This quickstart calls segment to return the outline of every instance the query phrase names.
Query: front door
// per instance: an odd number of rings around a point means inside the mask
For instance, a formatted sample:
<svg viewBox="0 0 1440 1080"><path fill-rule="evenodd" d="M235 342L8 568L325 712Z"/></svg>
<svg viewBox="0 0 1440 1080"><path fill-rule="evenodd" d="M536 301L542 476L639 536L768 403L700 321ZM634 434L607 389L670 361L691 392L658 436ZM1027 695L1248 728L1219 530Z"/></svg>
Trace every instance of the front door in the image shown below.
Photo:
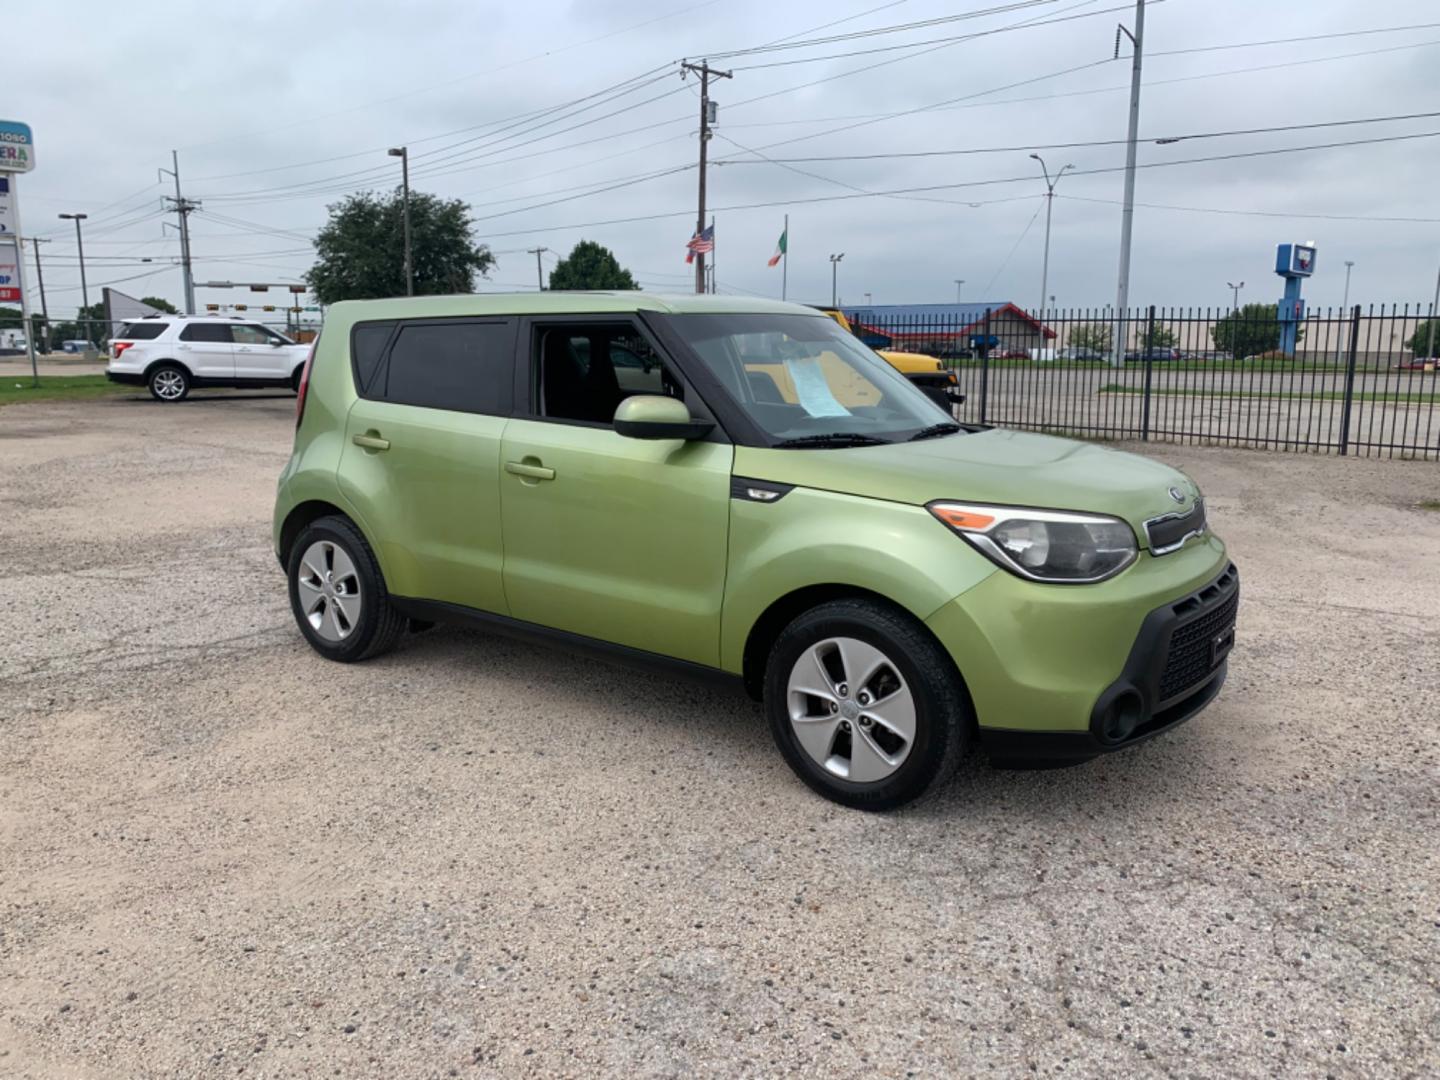
<svg viewBox="0 0 1440 1080"><path fill-rule="evenodd" d="M500 447L514 384L514 323L508 320L456 319L357 324L352 334L353 372L361 396L348 412L339 482L376 549L392 595L438 601L504 615L499 478Z"/></svg>
<svg viewBox="0 0 1440 1080"><path fill-rule="evenodd" d="M260 324L237 323L231 328L234 340L235 374L238 379L273 381L288 381L295 365L295 352L281 335Z"/></svg>
<svg viewBox="0 0 1440 1080"><path fill-rule="evenodd" d="M235 372L231 325L223 322L196 322L187 324L181 329L176 345L177 357L196 377L204 379L232 380Z"/></svg>
<svg viewBox="0 0 1440 1080"><path fill-rule="evenodd" d="M618 435L610 424L619 401L633 393L663 393L687 401L694 416L710 418L698 398L631 321L537 322L530 326L529 403L523 389L502 443L500 482L505 544L504 585L512 616L533 623L696 663L718 665L720 614L725 577L733 447L726 441L635 440ZM621 380L613 356L638 357Z"/></svg>

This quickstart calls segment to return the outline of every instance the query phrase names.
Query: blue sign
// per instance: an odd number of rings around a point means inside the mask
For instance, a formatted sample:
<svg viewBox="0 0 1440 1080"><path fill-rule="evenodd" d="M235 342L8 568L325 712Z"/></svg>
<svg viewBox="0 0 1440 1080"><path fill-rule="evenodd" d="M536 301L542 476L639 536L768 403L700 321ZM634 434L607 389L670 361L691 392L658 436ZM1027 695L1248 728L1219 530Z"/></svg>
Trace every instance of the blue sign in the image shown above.
<svg viewBox="0 0 1440 1080"><path fill-rule="evenodd" d="M1286 244L1277 245L1275 273L1288 278L1308 277L1314 273L1316 262L1316 248L1311 244Z"/></svg>
<svg viewBox="0 0 1440 1080"><path fill-rule="evenodd" d="M27 172L34 168L34 145L32 132L28 125L20 122L0 120L0 173L12 173Z"/></svg>

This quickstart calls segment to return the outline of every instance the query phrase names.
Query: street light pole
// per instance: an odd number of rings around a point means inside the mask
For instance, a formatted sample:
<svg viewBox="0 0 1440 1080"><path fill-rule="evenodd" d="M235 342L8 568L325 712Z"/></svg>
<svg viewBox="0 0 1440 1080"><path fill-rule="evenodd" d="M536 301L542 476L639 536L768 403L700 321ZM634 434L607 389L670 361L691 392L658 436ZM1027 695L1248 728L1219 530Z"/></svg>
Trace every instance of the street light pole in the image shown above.
<svg viewBox="0 0 1440 1080"><path fill-rule="evenodd" d="M535 249L527 249L527 253L535 255L537 267L537 281L539 290L544 291L543 267L541 255L549 249L542 246Z"/></svg>
<svg viewBox="0 0 1440 1080"><path fill-rule="evenodd" d="M75 221L78 258L82 292L82 310L88 309L88 291L85 272L81 222L89 216L83 213L70 214L62 213L57 216L61 219ZM89 344L94 344L92 324L87 311L86 319L86 339Z"/></svg>
<svg viewBox="0 0 1440 1080"><path fill-rule="evenodd" d="M1227 287L1232 288L1232 312L1238 312L1238 296L1239 290L1243 288L1245 284L1243 280L1237 283L1227 282Z"/></svg>
<svg viewBox="0 0 1440 1080"><path fill-rule="evenodd" d="M1066 171L1073 169L1073 165L1067 164L1059 170L1052 181L1044 159L1037 153L1033 153L1029 156L1040 164L1047 188L1046 221L1044 252L1042 267L1042 287L1040 296L1039 317L1042 326L1040 347L1042 351L1044 347L1043 334L1043 322L1045 310L1045 301L1048 294L1048 271L1054 191L1057 184Z"/></svg>
<svg viewBox="0 0 1440 1080"><path fill-rule="evenodd" d="M387 152L389 156L400 157L402 165L404 256L404 269L406 281L406 296L413 296L413 271L411 241L410 193L408 179L408 147L390 148Z"/></svg>
<svg viewBox="0 0 1440 1080"><path fill-rule="evenodd" d="M961 304L961 297L963 284L965 283L965 279L954 279L954 283L957 285L956 302L957 306Z"/></svg>
<svg viewBox="0 0 1440 1080"><path fill-rule="evenodd" d="M844 258L844 253L834 254L832 253L829 257L832 267L832 308L838 307L838 264Z"/></svg>

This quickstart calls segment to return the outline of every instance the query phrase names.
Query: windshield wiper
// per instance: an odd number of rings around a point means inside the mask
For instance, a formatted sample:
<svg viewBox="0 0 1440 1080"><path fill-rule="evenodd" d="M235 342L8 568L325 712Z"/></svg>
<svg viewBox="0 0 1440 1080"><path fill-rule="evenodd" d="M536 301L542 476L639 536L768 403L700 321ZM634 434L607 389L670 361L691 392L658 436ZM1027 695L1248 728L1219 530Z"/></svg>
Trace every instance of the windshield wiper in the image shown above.
<svg viewBox="0 0 1440 1080"><path fill-rule="evenodd" d="M773 444L774 448L827 447L840 447L890 444L890 440L862 433L833 432L790 438Z"/></svg>
<svg viewBox="0 0 1440 1080"><path fill-rule="evenodd" d="M940 422L922 429L910 437L907 441L917 441L943 435L952 434L962 430L961 425L953 422Z"/></svg>

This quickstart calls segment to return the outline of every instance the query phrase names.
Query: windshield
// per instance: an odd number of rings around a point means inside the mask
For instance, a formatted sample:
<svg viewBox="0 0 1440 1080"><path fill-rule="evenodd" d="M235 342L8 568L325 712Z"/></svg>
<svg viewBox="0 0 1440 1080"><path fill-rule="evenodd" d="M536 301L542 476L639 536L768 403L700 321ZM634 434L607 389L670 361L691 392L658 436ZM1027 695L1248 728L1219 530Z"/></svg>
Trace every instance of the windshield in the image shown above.
<svg viewBox="0 0 1440 1080"><path fill-rule="evenodd" d="M735 401L770 438L773 446L804 440L797 445L852 444L899 441L947 422L949 415L856 338L827 317L784 314L675 315L666 321L713 373Z"/></svg>

